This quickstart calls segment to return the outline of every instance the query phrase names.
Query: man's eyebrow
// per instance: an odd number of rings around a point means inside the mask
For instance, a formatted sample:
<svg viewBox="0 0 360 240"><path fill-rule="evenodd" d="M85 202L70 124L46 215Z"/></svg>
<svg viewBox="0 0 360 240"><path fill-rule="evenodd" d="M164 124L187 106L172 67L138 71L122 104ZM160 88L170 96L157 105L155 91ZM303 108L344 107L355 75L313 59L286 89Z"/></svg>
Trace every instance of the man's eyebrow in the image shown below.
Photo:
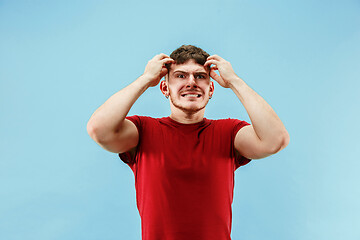
<svg viewBox="0 0 360 240"><path fill-rule="evenodd" d="M189 72L184 71L180 70L176 70L175 69L174 74L177 73L183 73L188 74ZM195 71L195 74L203 74L207 75L209 73L202 71Z"/></svg>
<svg viewBox="0 0 360 240"><path fill-rule="evenodd" d="M172 73L186 73L187 75L188 72L180 70L176 70Z"/></svg>

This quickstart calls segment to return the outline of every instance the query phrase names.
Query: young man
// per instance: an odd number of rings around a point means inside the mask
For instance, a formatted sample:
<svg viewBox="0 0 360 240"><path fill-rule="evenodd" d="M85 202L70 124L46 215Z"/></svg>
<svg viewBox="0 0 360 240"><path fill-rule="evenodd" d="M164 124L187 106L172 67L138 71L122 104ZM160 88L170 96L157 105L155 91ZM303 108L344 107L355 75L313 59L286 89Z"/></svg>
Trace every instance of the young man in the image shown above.
<svg viewBox="0 0 360 240"><path fill-rule="evenodd" d="M149 61L142 76L126 87L109 98L91 117L87 126L89 135L103 148L114 153L119 153L120 158L134 171L137 203L142 225L142 240L229 240L231 232L233 191L234 185L234 172L237 168L250 162L250 159L260 159L275 153L286 147L289 141L289 135L281 121L271 107L240 78L236 75L230 63L216 55L211 56L201 49L190 45L183 45L170 55L160 54ZM252 125L236 119L211 120L204 118L205 106L214 93L214 85L210 78L218 82L220 86L231 89L239 99L249 115ZM170 101L171 113L170 117L156 118L139 116L126 117L132 105L147 88L156 86L160 83L161 92ZM165 80L160 81L165 75ZM214 70L218 70L219 76Z"/></svg>

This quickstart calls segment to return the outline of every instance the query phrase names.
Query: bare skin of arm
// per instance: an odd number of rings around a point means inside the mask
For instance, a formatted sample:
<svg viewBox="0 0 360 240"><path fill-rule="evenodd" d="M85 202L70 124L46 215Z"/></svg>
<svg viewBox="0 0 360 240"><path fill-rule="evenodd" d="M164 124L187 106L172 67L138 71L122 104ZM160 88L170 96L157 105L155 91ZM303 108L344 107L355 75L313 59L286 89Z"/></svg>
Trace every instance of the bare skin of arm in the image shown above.
<svg viewBox="0 0 360 240"><path fill-rule="evenodd" d="M268 103L245 83L241 78L236 75L230 63L217 55L213 55L208 58L205 66L213 64L214 66L211 67L210 76L223 87L232 89L245 108L251 120L252 125L246 126L239 130L235 137L234 145L236 150L245 157L252 159L258 159L263 158L278 152L287 146L289 142L289 134L280 119ZM215 69L219 71L220 75L215 72Z"/></svg>
<svg viewBox="0 0 360 240"><path fill-rule="evenodd" d="M129 85L113 95L102 105L95 111L89 120L87 126L87 131L91 138L107 151L118 153L125 152L137 146L139 138L138 132L136 126L130 121L125 118L136 100L150 87L156 86L159 82L161 78L167 74L167 70L164 64L173 62L173 60L168 56L164 54L159 54L149 61L145 69L144 74Z"/></svg>

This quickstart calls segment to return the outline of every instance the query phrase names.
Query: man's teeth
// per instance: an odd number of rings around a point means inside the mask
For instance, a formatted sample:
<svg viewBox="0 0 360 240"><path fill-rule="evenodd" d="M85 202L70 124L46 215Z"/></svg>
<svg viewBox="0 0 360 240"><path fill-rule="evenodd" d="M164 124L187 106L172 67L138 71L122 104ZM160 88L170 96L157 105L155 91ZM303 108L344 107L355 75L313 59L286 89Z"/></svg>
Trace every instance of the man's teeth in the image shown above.
<svg viewBox="0 0 360 240"><path fill-rule="evenodd" d="M195 94L186 94L182 96L186 97L198 97L201 95Z"/></svg>

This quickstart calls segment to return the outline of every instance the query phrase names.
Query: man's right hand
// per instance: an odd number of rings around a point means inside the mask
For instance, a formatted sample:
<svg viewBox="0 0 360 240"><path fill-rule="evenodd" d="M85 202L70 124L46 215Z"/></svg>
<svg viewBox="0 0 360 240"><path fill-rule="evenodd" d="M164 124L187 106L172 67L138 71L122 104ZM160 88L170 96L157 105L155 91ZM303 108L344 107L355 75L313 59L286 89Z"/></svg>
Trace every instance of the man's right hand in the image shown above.
<svg viewBox="0 0 360 240"><path fill-rule="evenodd" d="M162 77L164 77L168 72L167 67L166 69L165 64L173 63L175 61L174 60L165 54L162 53L155 56L150 60L149 60L147 65L143 74L150 82L149 81L149 86L152 87L156 86L160 81Z"/></svg>

